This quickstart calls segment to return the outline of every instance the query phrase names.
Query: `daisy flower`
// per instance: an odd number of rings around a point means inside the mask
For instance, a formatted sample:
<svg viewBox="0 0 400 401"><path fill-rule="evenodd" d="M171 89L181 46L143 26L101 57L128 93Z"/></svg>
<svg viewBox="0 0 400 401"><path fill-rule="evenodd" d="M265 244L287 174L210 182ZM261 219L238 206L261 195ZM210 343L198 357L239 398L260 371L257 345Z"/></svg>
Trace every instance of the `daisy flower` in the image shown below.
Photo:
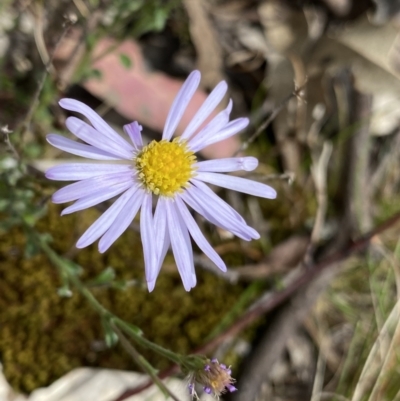
<svg viewBox="0 0 400 401"><path fill-rule="evenodd" d="M56 134L48 134L47 141L53 146L69 153L98 161L94 163L72 163L55 166L46 171L46 177L53 180L77 181L55 192L52 198L53 203L76 202L61 211L63 215L88 208L117 196L117 200L85 231L76 244L77 248L84 248L99 239L98 248L102 254L114 243L129 226L140 209L140 227L148 289L152 291L167 251L171 247L184 287L188 291L196 285L191 238L195 241L198 246L222 271L226 271L225 264L203 235L189 210L188 206L216 225L245 240L258 239L259 235L234 209L214 193L206 184L207 183L253 195L271 199L276 197L276 191L267 185L236 176L221 174L240 170L251 171L257 167L258 161L253 157L239 157L200 161L196 158L195 153L210 145L235 135L248 125L248 119L243 117L229 122L232 103L208 122L203 128L199 129L223 98L227 90L227 84L223 81L219 83L206 99L180 137L171 139L200 81L200 71L194 71L189 76L178 93L168 114L161 140L144 144L141 135L141 126L136 122L125 125L124 130L129 138L129 142L113 130L99 115L86 105L74 99L62 99L59 103L62 108L79 113L86 117L91 125L75 117L66 118L66 126L74 135L87 144L74 141ZM153 202L156 198L157 202L153 214Z"/></svg>

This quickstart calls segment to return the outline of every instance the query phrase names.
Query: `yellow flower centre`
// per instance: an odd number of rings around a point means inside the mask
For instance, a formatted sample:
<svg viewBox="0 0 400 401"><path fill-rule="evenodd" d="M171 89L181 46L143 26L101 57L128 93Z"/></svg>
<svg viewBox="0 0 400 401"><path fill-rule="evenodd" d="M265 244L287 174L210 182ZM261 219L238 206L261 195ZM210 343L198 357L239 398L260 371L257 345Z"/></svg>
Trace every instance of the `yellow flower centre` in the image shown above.
<svg viewBox="0 0 400 401"><path fill-rule="evenodd" d="M168 196L170 197L186 188L189 181L194 175L195 168L192 166L196 161L196 157L193 152L189 150L185 141L180 141L178 137L171 142L164 140L158 142L153 141L142 149L135 159L136 167L138 171L138 178L146 189L157 195Z"/></svg>

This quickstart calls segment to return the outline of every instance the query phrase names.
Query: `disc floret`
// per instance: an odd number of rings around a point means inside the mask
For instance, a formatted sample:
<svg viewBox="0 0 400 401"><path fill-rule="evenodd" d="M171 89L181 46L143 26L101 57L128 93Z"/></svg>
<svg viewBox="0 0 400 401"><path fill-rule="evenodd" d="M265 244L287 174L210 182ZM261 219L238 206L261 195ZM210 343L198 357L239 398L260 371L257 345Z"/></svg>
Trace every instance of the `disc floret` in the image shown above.
<svg viewBox="0 0 400 401"><path fill-rule="evenodd" d="M172 141L153 141L143 148L135 158L135 162L138 173L138 177L145 189L157 195L171 197L177 193L188 187L189 180L194 176L196 157L188 147L186 142L176 138Z"/></svg>

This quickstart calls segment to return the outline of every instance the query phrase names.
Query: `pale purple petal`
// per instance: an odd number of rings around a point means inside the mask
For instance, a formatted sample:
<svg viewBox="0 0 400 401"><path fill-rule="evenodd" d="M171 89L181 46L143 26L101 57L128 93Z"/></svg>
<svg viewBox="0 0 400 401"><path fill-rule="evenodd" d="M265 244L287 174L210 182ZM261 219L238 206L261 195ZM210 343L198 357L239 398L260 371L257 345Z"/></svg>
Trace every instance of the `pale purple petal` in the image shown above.
<svg viewBox="0 0 400 401"><path fill-rule="evenodd" d="M149 292L152 292L154 290L157 278L155 279L150 281L146 281L147 283L147 287Z"/></svg>
<svg viewBox="0 0 400 401"><path fill-rule="evenodd" d="M180 216L177 212L173 201L168 199L166 203L168 227L172 248L177 267L182 279L185 290L188 291L194 287L195 283L193 283L193 275L192 273L194 269L192 248L187 228L182 222Z"/></svg>
<svg viewBox="0 0 400 401"><path fill-rule="evenodd" d="M181 136L181 139L186 139L190 138L201 125L209 116L212 112L222 100L227 90L227 85L225 81L221 81L214 89L207 98L197 112L190 122Z"/></svg>
<svg viewBox="0 0 400 401"><path fill-rule="evenodd" d="M157 261L158 269L156 274L158 274L160 268L164 260L167 249L164 248L167 246L168 241L166 241L167 229L167 215L166 204L167 200L163 197L159 197L157 205L155 210L154 217L154 230L155 234L154 238L155 248L157 256Z"/></svg>
<svg viewBox="0 0 400 401"><path fill-rule="evenodd" d="M122 208L120 212L108 229L102 237L99 242L98 247L100 253L104 253L122 234L126 230L133 220L139 210L144 198L145 192L140 189L132 195L128 201Z"/></svg>
<svg viewBox="0 0 400 401"><path fill-rule="evenodd" d="M123 146L111 139L105 136L100 132L85 122L76 117L68 117L65 123L67 128L76 136L80 139L89 144L101 150L106 151L115 155L122 159L131 160L133 157L133 150L129 150L130 144L129 147Z"/></svg>
<svg viewBox="0 0 400 401"><path fill-rule="evenodd" d="M132 187L123 194L101 215L85 232L80 238L75 246L78 248L83 248L93 243L105 233L109 228L116 218L120 213L123 208L130 200L135 194L139 189L138 187Z"/></svg>
<svg viewBox="0 0 400 401"><path fill-rule="evenodd" d="M237 391L237 388L230 384L227 384L226 386L230 393L231 391L231 393Z"/></svg>
<svg viewBox="0 0 400 401"><path fill-rule="evenodd" d="M149 292L153 291L156 283L156 280L160 271L162 264L163 261L170 246L171 242L170 243L169 233L167 229L165 231L164 241L162 245L162 249L160 254L159 254L157 270L154 280L147 281L147 284ZM156 219L156 215L155 213L155 217Z"/></svg>
<svg viewBox="0 0 400 401"><path fill-rule="evenodd" d="M157 277L157 253L159 250L155 248L154 240L155 234L153 225L152 204L152 193L146 193L142 204L140 222L140 228L142 243L144 260L145 264L145 268L146 280L149 281L155 280Z"/></svg>
<svg viewBox="0 0 400 401"><path fill-rule="evenodd" d="M52 199L53 203L61 203L73 201L91 194L94 191L104 188L110 188L123 182L129 181L133 183L133 177L131 171L126 173L115 173L99 176L94 177L71 184L64 187L54 193Z"/></svg>
<svg viewBox="0 0 400 401"><path fill-rule="evenodd" d="M240 222L246 224L244 218L233 208L226 202L217 195L207 185L201 181L193 179L191 181L197 189L200 189L203 194L209 199L211 205L216 204L220 205L220 207L224 208L229 215Z"/></svg>
<svg viewBox="0 0 400 401"><path fill-rule="evenodd" d="M69 163L56 166L48 169L45 174L46 178L54 180L63 181L76 181L91 178L100 175L111 173L118 173L132 171L132 166L127 164L126 165L120 164L103 164L81 163Z"/></svg>
<svg viewBox="0 0 400 401"><path fill-rule="evenodd" d="M78 200L72 205L66 208L62 211L61 215L65 215L94 206L102 202L110 199L120 194L130 188L134 184L130 181L128 181L118 184L112 187L108 187L94 192L87 196L83 197Z"/></svg>
<svg viewBox="0 0 400 401"><path fill-rule="evenodd" d="M122 147L128 150L132 151L135 149L131 145L109 126L97 113L88 106L81 102L74 99L64 98L59 101L60 106L65 109L83 114L86 118L90 121L94 128L110 139L117 143Z"/></svg>
<svg viewBox="0 0 400 401"><path fill-rule="evenodd" d="M255 239L259 239L260 237L257 231L248 225L240 214L227 203L214 193L207 185L200 181L194 180L192 181L196 184L188 190L205 210L221 223L225 225L219 225L223 228L246 240ZM212 208L209 207L213 204Z"/></svg>
<svg viewBox="0 0 400 401"><path fill-rule="evenodd" d="M135 148L138 150L142 149L143 146L142 135L141 136L142 126L137 122L135 121L131 123L124 125L123 128L126 134L128 135L132 142Z"/></svg>
<svg viewBox="0 0 400 401"><path fill-rule="evenodd" d="M196 176L196 180L201 180L215 185L240 192L246 193L252 195L270 199L276 199L276 191L271 187L267 185L251 180L239 177L214 173L203 172L199 172Z"/></svg>
<svg viewBox="0 0 400 401"><path fill-rule="evenodd" d="M185 223L193 239L199 247L216 265L219 269L225 272L227 270L225 264L221 258L211 246L199 228L196 222L182 200L178 197L176 197L175 200L178 210L181 215L182 219Z"/></svg>
<svg viewBox="0 0 400 401"><path fill-rule="evenodd" d="M151 292L154 290L157 279L157 278L155 279L150 281L146 281L147 285L148 291Z"/></svg>
<svg viewBox="0 0 400 401"><path fill-rule="evenodd" d="M75 155L87 158L101 160L118 160L120 158L110 153L96 148L92 146L80 143L59 135L55 134L50 134L45 137L50 144L59 149Z"/></svg>
<svg viewBox="0 0 400 401"><path fill-rule="evenodd" d="M229 122L229 118L232 108L232 100L230 100L226 109L217 114L205 127L201 129L199 133L189 140L188 144L191 150L201 145L204 140L209 137L214 135L217 132L223 129Z"/></svg>
<svg viewBox="0 0 400 401"><path fill-rule="evenodd" d="M224 229L245 240L248 241L259 238L259 234L253 229L244 223L232 218L220 204L214 204L211 210L210 205L210 200L202 194L194 191L194 186L187 191L181 194L181 198L197 212L203 216L213 224Z"/></svg>
<svg viewBox="0 0 400 401"><path fill-rule="evenodd" d="M186 109L198 86L200 82L201 76L200 72L195 70L188 77L182 86L171 107L165 124L162 139L166 140L170 140L178 125Z"/></svg>
<svg viewBox="0 0 400 401"><path fill-rule="evenodd" d="M195 270L194 263L191 266L191 275L192 281L191 285L193 289L196 286L197 282L197 278Z"/></svg>
<svg viewBox="0 0 400 401"><path fill-rule="evenodd" d="M237 134L247 126L249 122L248 118L240 118L230 122L223 128L217 132L209 132L209 135L203 137L201 141L200 140L195 143L190 143L189 146L193 152L197 152L210 145L221 141L227 139L232 136ZM196 140L197 135L194 139Z"/></svg>
<svg viewBox="0 0 400 401"><path fill-rule="evenodd" d="M195 166L197 168L197 172L230 172L242 170L247 171L251 171L258 167L258 160L254 157L238 157L236 158L228 158L211 160L203 161L196 163Z"/></svg>

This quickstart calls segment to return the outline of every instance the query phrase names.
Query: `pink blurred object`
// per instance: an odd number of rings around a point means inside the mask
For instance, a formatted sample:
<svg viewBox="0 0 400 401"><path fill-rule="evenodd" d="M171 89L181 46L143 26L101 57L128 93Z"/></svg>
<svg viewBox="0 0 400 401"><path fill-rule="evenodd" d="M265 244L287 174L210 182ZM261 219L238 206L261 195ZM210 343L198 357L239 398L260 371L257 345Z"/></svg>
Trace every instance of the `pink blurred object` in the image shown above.
<svg viewBox="0 0 400 401"><path fill-rule="evenodd" d="M183 82L159 72L147 72L139 45L133 41L125 41L119 44L111 39L103 39L98 43L93 56L95 61L92 66L101 73L101 78L92 78L83 83L86 89L113 107L122 115L130 120L136 120L141 124L161 133L170 107ZM241 144L235 136L224 141L210 146L202 151L203 156L207 158L220 158L232 156ZM197 90L176 131L176 135L180 135L208 95L202 90ZM121 60L121 56L130 60L131 66L127 67ZM214 117L215 111L210 118Z"/></svg>

